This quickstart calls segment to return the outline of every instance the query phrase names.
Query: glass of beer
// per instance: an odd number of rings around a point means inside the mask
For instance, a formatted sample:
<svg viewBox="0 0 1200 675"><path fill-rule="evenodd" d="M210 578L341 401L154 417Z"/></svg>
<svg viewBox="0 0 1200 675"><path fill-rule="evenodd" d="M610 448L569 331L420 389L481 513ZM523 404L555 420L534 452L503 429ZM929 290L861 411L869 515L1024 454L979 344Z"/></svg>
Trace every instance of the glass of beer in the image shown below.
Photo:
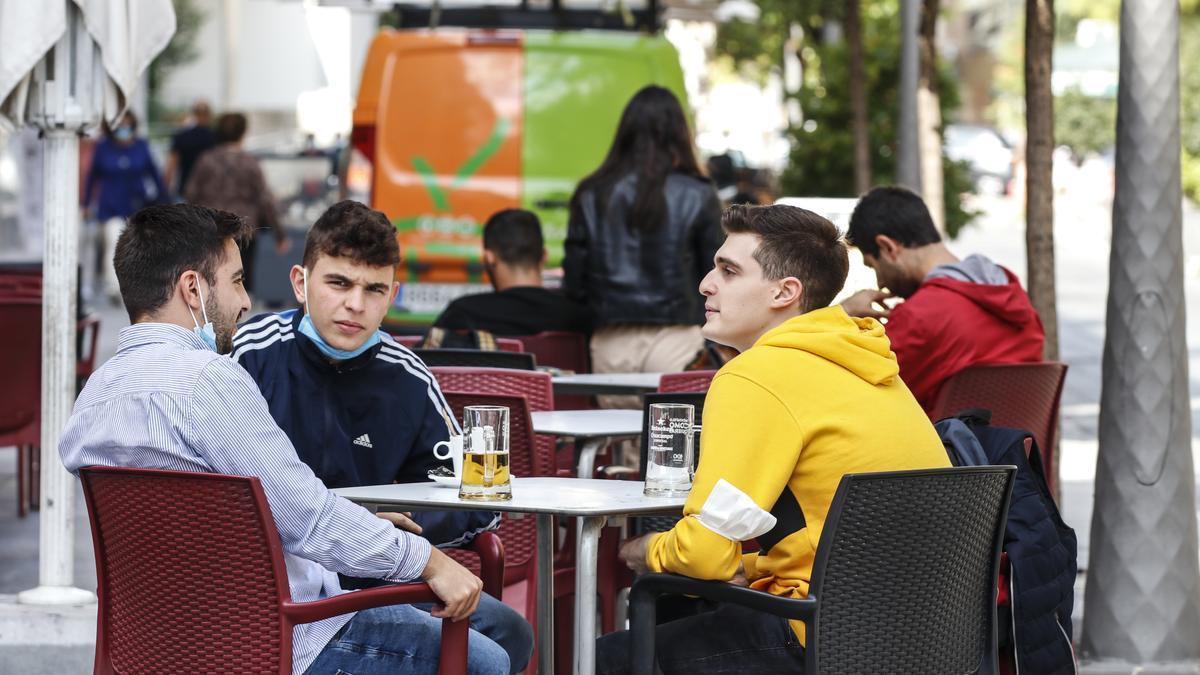
<svg viewBox="0 0 1200 675"><path fill-rule="evenodd" d="M495 501L511 499L509 431L509 408L502 406L467 406L464 410L464 454L459 497L466 500Z"/></svg>

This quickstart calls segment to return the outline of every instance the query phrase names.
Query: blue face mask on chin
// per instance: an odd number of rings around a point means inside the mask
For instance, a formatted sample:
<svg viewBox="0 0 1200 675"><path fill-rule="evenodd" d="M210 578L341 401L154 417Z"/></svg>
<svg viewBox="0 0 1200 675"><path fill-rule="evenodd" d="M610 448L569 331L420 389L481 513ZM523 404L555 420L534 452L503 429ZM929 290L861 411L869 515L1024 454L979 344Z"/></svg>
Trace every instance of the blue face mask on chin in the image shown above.
<svg viewBox="0 0 1200 675"><path fill-rule="evenodd" d="M213 351L219 353L216 338L214 326L207 316L205 303L202 292L197 284L197 291L200 297L202 315L205 321L202 327L199 323L189 305L188 309L195 325L193 331L208 348Z"/></svg>
<svg viewBox="0 0 1200 675"><path fill-rule="evenodd" d="M307 270L305 270L304 284L305 300L305 314L302 318L298 328L299 332L310 339L322 354L333 361L345 361L357 357L382 341L381 332L377 330L361 345L356 349L348 351L335 348L324 339L316 329L308 310L309 305L307 301Z"/></svg>

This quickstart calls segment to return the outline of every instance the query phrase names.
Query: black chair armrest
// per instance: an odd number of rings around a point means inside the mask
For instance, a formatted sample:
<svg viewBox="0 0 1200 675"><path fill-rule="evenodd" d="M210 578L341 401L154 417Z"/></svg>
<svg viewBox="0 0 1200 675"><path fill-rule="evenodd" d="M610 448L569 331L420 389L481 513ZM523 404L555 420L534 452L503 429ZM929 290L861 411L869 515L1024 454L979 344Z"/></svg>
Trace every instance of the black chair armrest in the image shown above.
<svg viewBox="0 0 1200 675"><path fill-rule="evenodd" d="M716 601L736 604L789 619L808 621L815 615L817 600L812 598L798 599L787 598L723 582L699 580L672 574L649 574L638 577L633 585L630 597L632 645L632 670L635 675L655 675L655 653L654 634L656 623L656 601L660 595L692 595Z"/></svg>

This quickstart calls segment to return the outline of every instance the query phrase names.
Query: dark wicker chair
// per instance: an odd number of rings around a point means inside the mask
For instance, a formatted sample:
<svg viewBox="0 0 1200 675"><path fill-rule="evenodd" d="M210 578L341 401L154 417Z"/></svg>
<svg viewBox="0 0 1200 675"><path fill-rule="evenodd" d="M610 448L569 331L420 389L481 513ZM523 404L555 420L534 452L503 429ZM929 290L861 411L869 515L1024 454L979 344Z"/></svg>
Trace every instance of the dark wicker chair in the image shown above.
<svg viewBox="0 0 1200 675"><path fill-rule="evenodd" d="M99 597L95 673L102 675L119 672L243 672L292 674L292 627L355 611L386 605L438 601L425 583L382 586L300 604L291 600L278 532L259 480L252 477L131 468L89 467L80 471L94 542ZM468 622L443 620L439 672L466 673Z"/></svg>
<svg viewBox="0 0 1200 675"><path fill-rule="evenodd" d="M931 418L936 421L973 408L983 408L991 411L991 424L995 426L1025 429L1033 435L1041 452L1042 465L1052 494L1057 497L1056 478L1058 469L1053 460L1058 431L1059 406L1067 369L1067 364L1055 362L1042 363L983 365L969 367L955 374L944 383L935 402Z"/></svg>
<svg viewBox="0 0 1200 675"><path fill-rule="evenodd" d="M655 671L654 640L657 596L687 594L744 606L806 623L806 673L813 675L828 673L973 673L992 675L997 672L996 580L1015 466L988 466L844 475L833 501L818 545L808 598L791 599L721 582L701 581L675 575L652 574L639 577L632 590L633 673L649 675Z"/></svg>

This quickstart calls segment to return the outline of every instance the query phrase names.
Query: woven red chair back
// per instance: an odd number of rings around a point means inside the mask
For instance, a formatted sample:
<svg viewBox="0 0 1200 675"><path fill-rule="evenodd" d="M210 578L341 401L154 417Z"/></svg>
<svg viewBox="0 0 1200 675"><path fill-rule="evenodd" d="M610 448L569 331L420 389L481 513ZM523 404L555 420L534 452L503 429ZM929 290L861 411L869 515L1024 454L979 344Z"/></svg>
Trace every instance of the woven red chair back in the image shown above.
<svg viewBox="0 0 1200 675"><path fill-rule="evenodd" d="M391 337L399 344L410 349L418 348L425 338L421 335L404 335L392 334Z"/></svg>
<svg viewBox="0 0 1200 675"><path fill-rule="evenodd" d="M0 387L0 446L40 445L41 359L41 318L42 306L39 287L39 295L32 297L0 296L0 325L5 327L0 333L0 371L3 375L4 385Z"/></svg>
<svg viewBox="0 0 1200 675"><path fill-rule="evenodd" d="M42 273L40 267L36 268L22 268L0 269L0 297L32 297L40 300L42 293Z"/></svg>
<svg viewBox="0 0 1200 675"><path fill-rule="evenodd" d="M290 599L278 536L262 488L256 478L184 472L92 467L80 471L92 529L96 556L99 603L96 671L103 672L228 672L291 673L291 631L281 612L281 602Z"/></svg>
<svg viewBox="0 0 1200 675"><path fill-rule="evenodd" d="M584 334L558 331L548 331L532 335L520 336L520 340L523 344L526 352L534 353L539 366L548 366L577 373L590 373L590 357L587 338Z"/></svg>
<svg viewBox="0 0 1200 675"><path fill-rule="evenodd" d="M553 410L553 389L550 375L542 372L500 368L442 367L430 367L431 372L435 375L440 387L444 391L501 395L524 396L527 400L530 412Z"/></svg>
<svg viewBox="0 0 1200 675"><path fill-rule="evenodd" d="M1041 451L1043 464L1049 483L1053 486L1056 467L1052 465L1053 449L1056 443L1060 400L1067 369L1067 364L1055 362L1041 363L980 365L969 367L955 374L944 383L935 402L931 418L935 421L971 408L986 408L992 412L991 425L1028 430L1034 437Z"/></svg>
<svg viewBox="0 0 1200 675"><path fill-rule="evenodd" d="M658 392L663 393L678 393L707 392L713 378L717 370L696 370L673 373L665 373L661 376Z"/></svg>
<svg viewBox="0 0 1200 675"><path fill-rule="evenodd" d="M525 346L522 339L512 338L496 337L495 339L497 350L502 351L518 353L522 353L526 352Z"/></svg>

